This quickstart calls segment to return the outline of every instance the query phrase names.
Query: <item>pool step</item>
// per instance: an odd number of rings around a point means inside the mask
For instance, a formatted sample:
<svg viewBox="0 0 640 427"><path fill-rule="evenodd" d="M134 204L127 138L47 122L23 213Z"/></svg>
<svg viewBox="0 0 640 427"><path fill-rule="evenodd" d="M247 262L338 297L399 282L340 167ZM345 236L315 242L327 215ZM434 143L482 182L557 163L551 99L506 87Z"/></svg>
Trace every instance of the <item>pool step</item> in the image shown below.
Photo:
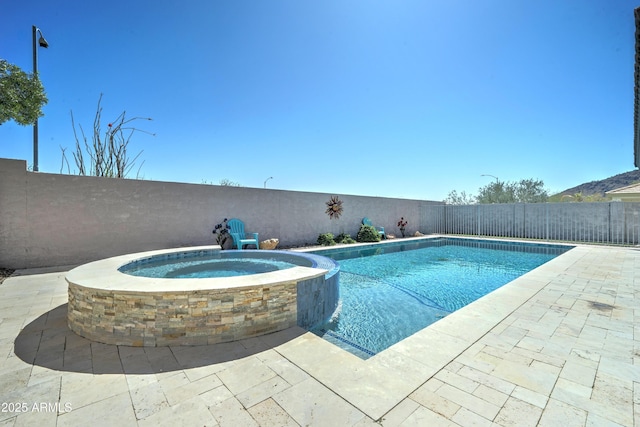
<svg viewBox="0 0 640 427"><path fill-rule="evenodd" d="M376 353L349 340L337 334L333 331L324 329L320 329L314 330L312 332L324 339L341 348L365 360L377 354Z"/></svg>

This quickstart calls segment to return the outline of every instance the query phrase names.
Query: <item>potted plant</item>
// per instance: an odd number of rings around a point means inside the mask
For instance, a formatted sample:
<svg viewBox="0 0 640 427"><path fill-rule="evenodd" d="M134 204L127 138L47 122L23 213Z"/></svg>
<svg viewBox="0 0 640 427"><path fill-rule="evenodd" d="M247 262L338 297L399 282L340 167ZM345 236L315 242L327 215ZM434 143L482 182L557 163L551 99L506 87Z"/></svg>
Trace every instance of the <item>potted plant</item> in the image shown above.
<svg viewBox="0 0 640 427"><path fill-rule="evenodd" d="M229 231L230 227L227 223L227 218L225 218L222 223L217 224L212 232L216 237L216 241L223 251L227 247L226 242L231 238Z"/></svg>
<svg viewBox="0 0 640 427"><path fill-rule="evenodd" d="M401 234L404 239L405 236L405 226L409 223L403 218L405 217L400 217L402 218L398 221L397 226L399 227Z"/></svg>

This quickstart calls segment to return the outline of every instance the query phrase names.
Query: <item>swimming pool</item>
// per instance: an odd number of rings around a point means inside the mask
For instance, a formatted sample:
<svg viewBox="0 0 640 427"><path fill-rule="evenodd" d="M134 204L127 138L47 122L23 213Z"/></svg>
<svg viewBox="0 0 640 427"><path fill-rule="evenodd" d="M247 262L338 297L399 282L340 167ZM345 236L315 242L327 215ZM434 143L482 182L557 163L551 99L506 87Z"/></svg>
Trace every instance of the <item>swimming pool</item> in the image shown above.
<svg viewBox="0 0 640 427"><path fill-rule="evenodd" d="M572 246L453 238L439 238L364 247L346 247L312 252L340 261L340 305L329 322L316 326L311 330L318 335L363 358L367 358L385 349L464 306L487 294L572 248Z"/></svg>

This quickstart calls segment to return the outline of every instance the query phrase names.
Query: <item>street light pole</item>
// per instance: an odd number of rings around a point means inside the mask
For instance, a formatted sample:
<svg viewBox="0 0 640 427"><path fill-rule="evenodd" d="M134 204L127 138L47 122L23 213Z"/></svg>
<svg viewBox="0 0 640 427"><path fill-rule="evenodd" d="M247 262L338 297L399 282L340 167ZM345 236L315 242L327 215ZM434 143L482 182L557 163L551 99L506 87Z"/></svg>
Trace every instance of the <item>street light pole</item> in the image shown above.
<svg viewBox="0 0 640 427"><path fill-rule="evenodd" d="M495 178L497 184L498 182L499 184L499 181L498 177L497 177L493 175L487 174L482 174L481 176L491 177Z"/></svg>
<svg viewBox="0 0 640 427"><path fill-rule="evenodd" d="M48 48L48 44L43 35L40 29L35 26L32 26L33 54L33 68L34 78L38 78L37 75L38 71L37 60L37 46L36 41L37 33L40 32L40 37L38 41L39 46L44 48ZM38 118L36 118L33 127L33 154L34 158L33 165L33 169L35 172L39 171L38 160Z"/></svg>
<svg viewBox="0 0 640 427"><path fill-rule="evenodd" d="M264 187L266 190L267 181L271 179L273 179L273 177L271 177L267 178L264 182Z"/></svg>

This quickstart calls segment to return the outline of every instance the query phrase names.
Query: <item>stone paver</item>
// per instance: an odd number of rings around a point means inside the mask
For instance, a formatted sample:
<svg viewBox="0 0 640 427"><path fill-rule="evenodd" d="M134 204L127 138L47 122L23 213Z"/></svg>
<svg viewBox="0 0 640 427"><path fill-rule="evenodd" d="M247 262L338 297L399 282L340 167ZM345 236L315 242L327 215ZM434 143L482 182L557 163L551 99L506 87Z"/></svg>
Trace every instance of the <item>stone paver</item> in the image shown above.
<svg viewBox="0 0 640 427"><path fill-rule="evenodd" d="M67 426L87 425L152 426L161 425L254 426L454 426L458 425L517 426L640 426L640 291L640 252L632 248L579 246L365 362L298 328L237 342L195 347L138 348L94 343L76 335L66 327L66 284L63 271L20 271L0 286L0 426L38 425Z"/></svg>

